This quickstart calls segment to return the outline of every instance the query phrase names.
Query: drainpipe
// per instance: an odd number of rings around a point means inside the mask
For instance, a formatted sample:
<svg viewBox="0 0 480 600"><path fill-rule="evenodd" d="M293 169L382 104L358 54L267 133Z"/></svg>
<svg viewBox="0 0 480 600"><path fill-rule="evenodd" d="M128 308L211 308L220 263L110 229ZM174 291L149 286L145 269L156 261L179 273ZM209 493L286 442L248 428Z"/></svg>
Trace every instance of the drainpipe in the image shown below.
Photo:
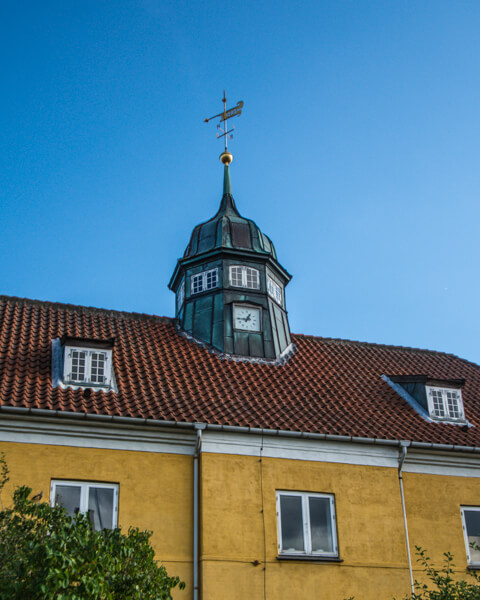
<svg viewBox="0 0 480 600"><path fill-rule="evenodd" d="M410 582L411 592L412 598L415 594L414 584L412 566L410 548L406 510L404 494L403 477L402 473L405 460L407 453L407 443L402 442L399 460L398 474L402 506L405 533L407 554Z"/></svg>
<svg viewBox="0 0 480 600"><path fill-rule="evenodd" d="M198 600L199 596L199 488L200 484L199 471L199 459L201 452L202 432L206 425L198 422L195 426L197 436L195 449L193 459L193 514L193 599Z"/></svg>

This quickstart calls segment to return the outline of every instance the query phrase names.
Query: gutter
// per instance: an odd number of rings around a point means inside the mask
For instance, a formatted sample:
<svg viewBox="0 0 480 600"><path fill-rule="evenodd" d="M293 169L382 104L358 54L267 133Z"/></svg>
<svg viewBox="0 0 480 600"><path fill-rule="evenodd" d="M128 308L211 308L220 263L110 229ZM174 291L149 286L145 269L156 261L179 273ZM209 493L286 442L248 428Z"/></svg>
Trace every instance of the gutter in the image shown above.
<svg viewBox="0 0 480 600"><path fill-rule="evenodd" d="M262 435L266 437L284 437L365 444L423 449L472 453L480 453L480 446L464 446L426 442L360 437L344 435L338 435L274 429L267 429L244 426L238 426L189 422L165 421L156 419L138 418L75 412L22 407L0 406L0 413L37 417L64 418L75 420L97 421L101 423L111 423L121 425L134 425L160 427L170 427L178 429L196 429L201 428L208 430L244 434Z"/></svg>
<svg viewBox="0 0 480 600"><path fill-rule="evenodd" d="M199 596L199 494L200 488L199 465L199 460L201 453L202 432L205 428L205 424L196 424L195 428L197 436L195 449L193 459L193 469L194 473L193 482L193 599L198 600Z"/></svg>
<svg viewBox="0 0 480 600"><path fill-rule="evenodd" d="M403 443L400 450L398 473L403 516L405 535L406 546L410 581L411 593L412 598L414 598L415 594L411 556L406 510L404 494L403 477L402 472L407 453L407 446Z"/></svg>

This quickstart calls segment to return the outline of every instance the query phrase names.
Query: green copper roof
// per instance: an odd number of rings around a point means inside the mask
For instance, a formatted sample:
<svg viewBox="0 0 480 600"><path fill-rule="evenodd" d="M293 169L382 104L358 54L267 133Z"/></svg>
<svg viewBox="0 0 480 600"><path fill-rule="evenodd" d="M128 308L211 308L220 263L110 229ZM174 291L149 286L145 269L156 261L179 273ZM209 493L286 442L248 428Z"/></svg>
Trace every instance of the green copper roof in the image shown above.
<svg viewBox="0 0 480 600"><path fill-rule="evenodd" d="M184 258L188 258L219 248L248 250L262 254L271 255L273 259L277 260L276 252L273 244L267 235L263 234L254 221L242 217L237 210L231 189L229 167L224 165L224 174L223 195L219 209L213 218L195 227L193 231L188 245L184 254Z"/></svg>

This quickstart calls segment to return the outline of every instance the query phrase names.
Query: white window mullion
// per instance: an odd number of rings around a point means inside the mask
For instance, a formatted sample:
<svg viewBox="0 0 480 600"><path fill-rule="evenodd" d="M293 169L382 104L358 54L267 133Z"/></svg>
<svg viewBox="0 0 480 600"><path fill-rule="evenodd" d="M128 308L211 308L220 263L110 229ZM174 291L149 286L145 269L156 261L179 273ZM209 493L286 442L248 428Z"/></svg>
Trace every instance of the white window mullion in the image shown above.
<svg viewBox="0 0 480 600"><path fill-rule="evenodd" d="M305 551L308 555L312 553L312 547L310 529L310 518L308 500L308 495L302 495L302 505L303 521L304 535Z"/></svg>
<svg viewBox="0 0 480 600"><path fill-rule="evenodd" d="M282 542L282 530L281 526L280 507L280 494L276 493L276 509L277 517L278 539L278 550L280 553L283 549Z"/></svg>
<svg viewBox="0 0 480 600"><path fill-rule="evenodd" d="M80 504L80 512L84 513L85 515L88 509L88 486L86 485L82 485L81 487Z"/></svg>
<svg viewBox="0 0 480 600"><path fill-rule="evenodd" d="M332 530L333 548L335 555L338 555L338 548L337 531L336 514L334 502L334 498L332 496L330 499L330 506L332 522Z"/></svg>
<svg viewBox="0 0 480 600"><path fill-rule="evenodd" d="M86 364L85 381L89 383L91 382L91 369L92 351L87 351L86 356Z"/></svg>

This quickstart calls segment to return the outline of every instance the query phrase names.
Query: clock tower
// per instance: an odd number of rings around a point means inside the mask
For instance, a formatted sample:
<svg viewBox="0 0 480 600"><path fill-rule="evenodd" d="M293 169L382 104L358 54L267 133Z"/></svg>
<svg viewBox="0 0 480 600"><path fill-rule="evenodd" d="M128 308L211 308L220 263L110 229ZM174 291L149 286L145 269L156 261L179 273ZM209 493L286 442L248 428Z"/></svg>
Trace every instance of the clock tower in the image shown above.
<svg viewBox="0 0 480 600"><path fill-rule="evenodd" d="M168 287L176 294L176 319L181 330L219 352L235 356L274 360L282 358L291 348L291 340L285 301L285 288L291 277L278 261L273 243L252 220L242 217L236 207L231 189L229 164L222 153L224 165L224 182L222 199L217 213L209 220L195 227L183 257L179 259Z"/></svg>
<svg viewBox="0 0 480 600"><path fill-rule="evenodd" d="M179 259L168 286L176 295L176 319L180 329L213 350L234 357L278 361L288 356L292 348L285 300L285 288L291 277L278 261L273 243L252 220L242 217L238 211L232 194L229 168L234 156L227 150L227 139L234 128L228 130L228 120L242 113L243 101L227 111L225 93L223 99L224 111L212 118L220 118L219 130L223 133L217 137L225 137L225 149L219 158L224 166L224 179L222 199L217 213L210 220L195 226L183 257Z"/></svg>

